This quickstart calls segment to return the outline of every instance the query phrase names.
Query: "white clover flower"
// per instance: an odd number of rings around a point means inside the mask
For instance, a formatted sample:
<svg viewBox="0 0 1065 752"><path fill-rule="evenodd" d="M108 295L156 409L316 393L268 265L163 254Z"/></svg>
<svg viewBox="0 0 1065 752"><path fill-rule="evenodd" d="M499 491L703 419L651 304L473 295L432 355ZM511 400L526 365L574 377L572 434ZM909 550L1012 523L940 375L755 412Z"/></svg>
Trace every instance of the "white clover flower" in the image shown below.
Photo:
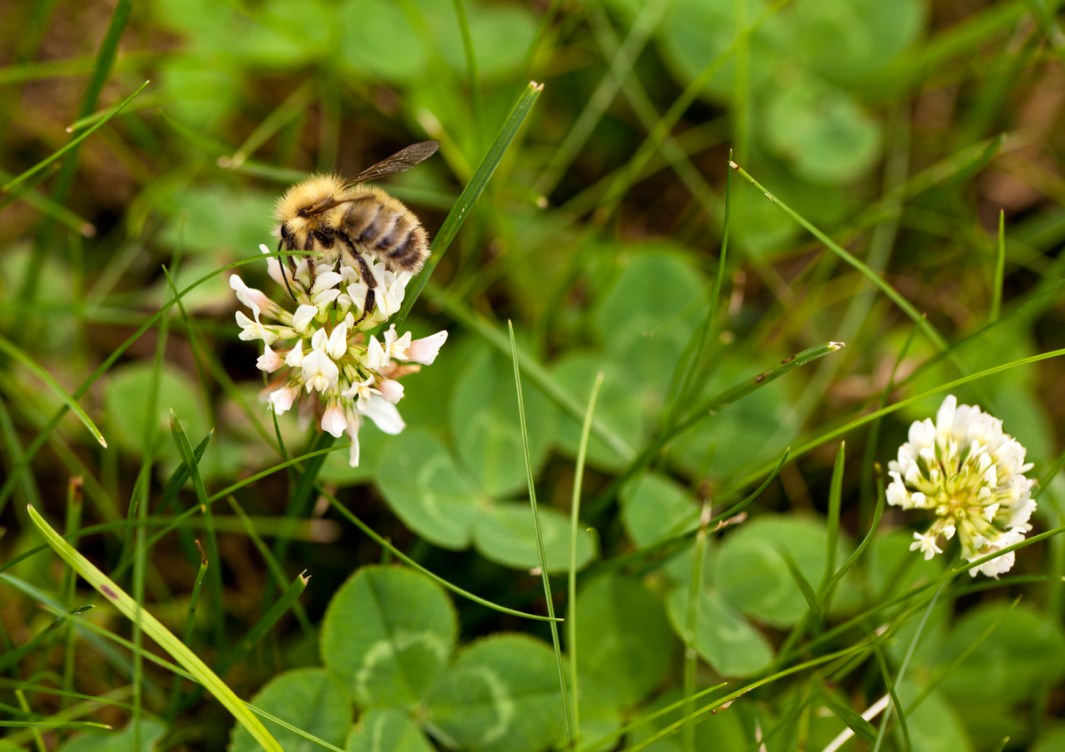
<svg viewBox="0 0 1065 752"><path fill-rule="evenodd" d="M926 533L915 533L910 549L921 552L927 560L942 552L939 540L949 541L957 534L963 558L971 562L1021 541L1031 528L1029 520L1036 506L1030 491L1035 482L1023 475L1034 466L1024 462L1026 449L1002 429L1002 422L974 406L958 405L955 397L949 394L937 413L935 423L928 419L912 423L907 440L899 449L897 458L888 464L891 480L886 492L887 503L905 509L924 509L932 511L936 518ZM979 572L995 578L1009 570L1015 561L1012 551L968 570L973 577Z"/></svg>
<svg viewBox="0 0 1065 752"><path fill-rule="evenodd" d="M263 340L263 351L256 363L258 369L276 376L263 395L276 414L284 414L303 396L312 401L321 429L338 438L346 433L352 441L348 464L359 465L358 431L365 416L381 430L392 435L401 432L406 426L396 406L405 393L397 379L432 363L447 337L446 330L413 342L409 332L399 336L393 324L383 335L383 342L365 333L387 320L400 309L411 273L393 273L374 257L364 256L375 281L374 307L368 313L362 310L368 289L357 268L340 260L335 267L307 257L299 261L294 272L283 275L275 257L268 259L270 276L283 288L277 303L261 291L249 287L235 274L229 280L238 300L250 310L252 317L239 310L236 315L241 340ZM264 253L271 253L266 246L259 246ZM293 312L284 306L294 302Z"/></svg>

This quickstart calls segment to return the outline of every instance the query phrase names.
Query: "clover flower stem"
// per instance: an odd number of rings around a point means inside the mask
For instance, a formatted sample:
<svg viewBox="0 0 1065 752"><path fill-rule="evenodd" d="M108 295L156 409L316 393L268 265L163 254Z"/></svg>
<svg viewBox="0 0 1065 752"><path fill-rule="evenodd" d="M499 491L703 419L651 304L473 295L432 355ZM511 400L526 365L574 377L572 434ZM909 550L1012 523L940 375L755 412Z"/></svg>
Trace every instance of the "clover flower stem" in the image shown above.
<svg viewBox="0 0 1065 752"><path fill-rule="evenodd" d="M329 449L337 440L331 435L323 431L318 433L307 453L321 452L305 462L301 472L293 478L294 484L285 513L285 518L294 520L305 519L308 515L316 495L316 487L317 479L328 455L324 450ZM274 544L273 553L278 560L283 560L291 540L289 536L279 535Z"/></svg>

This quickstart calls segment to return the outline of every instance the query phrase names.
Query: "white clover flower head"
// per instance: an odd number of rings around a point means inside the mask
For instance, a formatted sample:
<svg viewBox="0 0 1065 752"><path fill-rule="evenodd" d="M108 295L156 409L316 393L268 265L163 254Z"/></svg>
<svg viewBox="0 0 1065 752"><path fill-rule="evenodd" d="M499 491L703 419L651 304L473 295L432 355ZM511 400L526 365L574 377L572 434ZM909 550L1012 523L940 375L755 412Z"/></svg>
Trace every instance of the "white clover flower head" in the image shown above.
<svg viewBox="0 0 1065 752"><path fill-rule="evenodd" d="M377 259L367 255L363 258L374 279L374 305L370 311L363 311L368 287L359 272L360 266L346 262L342 256L333 266L313 257L304 258L283 273L275 258L268 259L270 275L280 287L275 301L262 291L247 286L237 275L230 276L230 285L240 302L249 309L251 317L242 311L235 313L242 341L261 340L264 348L256 363L258 369L274 376L263 395L273 411L280 415L290 410L299 399L311 400L311 412L319 415L319 428L338 438L346 433L352 441L348 464L358 466L359 458L358 432L365 416L385 433L399 434L406 426L396 406L405 393L397 379L432 363L448 334L444 331L413 342L409 332L400 336L392 324L380 340L366 334L400 310L411 274L406 272L392 273ZM264 253L271 253L266 246L259 246Z"/></svg>
<svg viewBox="0 0 1065 752"><path fill-rule="evenodd" d="M954 395L949 395L938 410L934 424L930 419L914 422L909 429L908 441L899 448L897 459L890 462L888 467L891 480L886 492L887 503L905 509L925 509L936 516L926 533L916 533L910 550L919 551L928 559L943 551L938 540L950 541L957 533L963 558L971 562L994 553L1022 540L1031 528L1029 520L1036 506L1030 491L1035 482L1024 475L1033 465L1024 462L1026 449L1002 429L1002 421L973 406L958 404ZM1011 569L1015 558L1012 551L968 570L973 577L979 572L995 578Z"/></svg>

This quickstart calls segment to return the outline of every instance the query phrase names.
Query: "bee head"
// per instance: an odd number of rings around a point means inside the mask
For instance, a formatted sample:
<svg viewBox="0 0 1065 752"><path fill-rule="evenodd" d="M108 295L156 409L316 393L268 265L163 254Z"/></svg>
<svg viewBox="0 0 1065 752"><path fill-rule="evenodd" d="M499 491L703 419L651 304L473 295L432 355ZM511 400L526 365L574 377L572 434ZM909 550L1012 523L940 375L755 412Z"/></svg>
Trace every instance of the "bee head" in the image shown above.
<svg viewBox="0 0 1065 752"><path fill-rule="evenodd" d="M333 206L334 199L344 191L344 181L337 175L316 175L292 186L279 199L275 208L275 219L282 224L288 224L293 231L305 223L314 223L316 215Z"/></svg>

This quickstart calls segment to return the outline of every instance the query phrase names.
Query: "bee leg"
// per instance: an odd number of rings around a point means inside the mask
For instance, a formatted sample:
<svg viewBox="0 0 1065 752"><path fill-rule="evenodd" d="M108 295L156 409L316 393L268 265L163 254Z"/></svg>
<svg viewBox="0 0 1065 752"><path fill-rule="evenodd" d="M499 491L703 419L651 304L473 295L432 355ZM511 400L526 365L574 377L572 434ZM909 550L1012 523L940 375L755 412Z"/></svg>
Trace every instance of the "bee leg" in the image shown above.
<svg viewBox="0 0 1065 752"><path fill-rule="evenodd" d="M363 312L360 317L359 322L367 317L369 312L375 306L375 292L373 288L368 288L364 301Z"/></svg>
<svg viewBox="0 0 1065 752"><path fill-rule="evenodd" d="M294 278L295 270L295 266L291 256L279 258L279 266L285 287L292 299L296 301L296 298L290 284L288 277L285 272L286 265L291 265L290 272ZM284 240L279 242L278 249L278 253L284 248Z"/></svg>
<svg viewBox="0 0 1065 752"><path fill-rule="evenodd" d="M364 299L362 312L356 322L356 326L363 320L368 317L375 304L375 293L376 281L368 264L364 256L358 253L352 254L356 260L359 267L360 275L367 286L367 290Z"/></svg>
<svg viewBox="0 0 1065 752"><path fill-rule="evenodd" d="M364 255L358 252L348 238L344 237L345 245L354 264L358 269L360 276L367 287L367 291L364 300L362 312L355 324L357 325L367 317L375 304L375 296L376 280Z"/></svg>

